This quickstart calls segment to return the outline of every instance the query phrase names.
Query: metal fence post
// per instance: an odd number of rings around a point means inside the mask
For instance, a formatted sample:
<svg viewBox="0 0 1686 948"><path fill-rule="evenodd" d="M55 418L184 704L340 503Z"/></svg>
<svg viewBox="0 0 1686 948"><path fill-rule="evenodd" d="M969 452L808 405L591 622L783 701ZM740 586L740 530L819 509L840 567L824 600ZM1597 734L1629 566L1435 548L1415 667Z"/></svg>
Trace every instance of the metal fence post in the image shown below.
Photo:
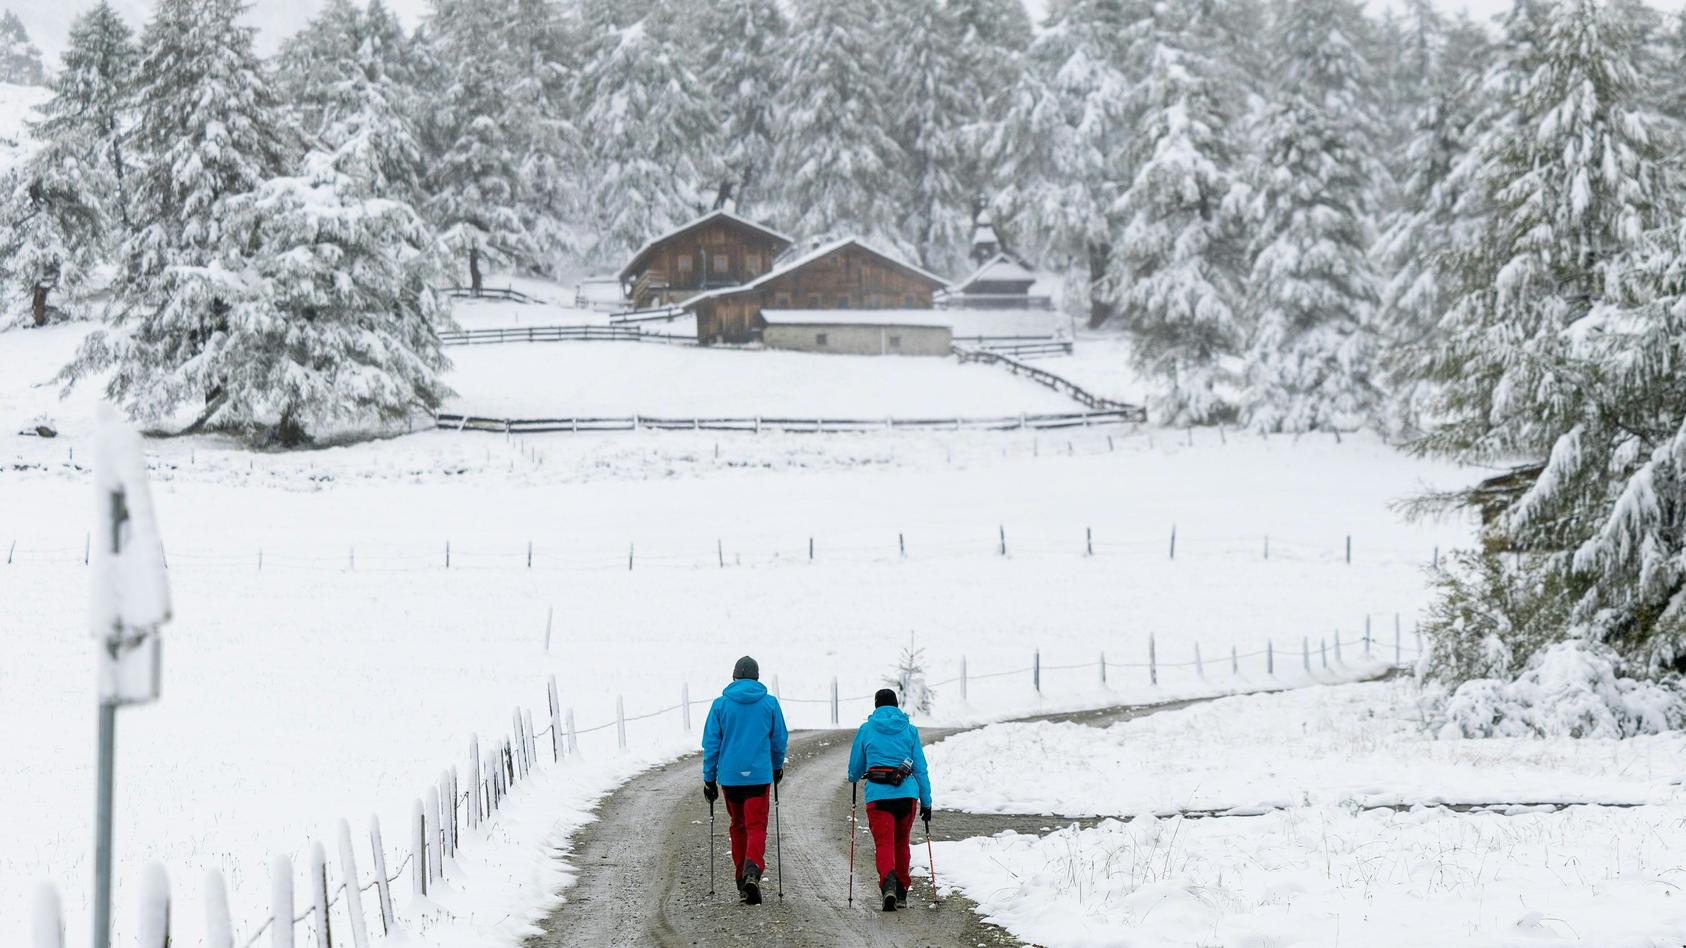
<svg viewBox="0 0 1686 948"><path fill-rule="evenodd" d="M833 675L830 684L830 718L832 726L838 726L840 723L840 704L838 679Z"/></svg>
<svg viewBox="0 0 1686 948"><path fill-rule="evenodd" d="M689 693L688 682L682 683L681 696L681 703L683 727L686 733L690 733L692 729L691 708Z"/></svg>
<svg viewBox="0 0 1686 948"><path fill-rule="evenodd" d="M394 916L384 850L378 817L371 813L370 822L370 841L378 903L384 933L389 934L394 923ZM469 796L471 808L477 808L478 792L471 792ZM478 775L473 778L474 786L478 787Z"/></svg>
<svg viewBox="0 0 1686 948"><path fill-rule="evenodd" d="M961 660L961 665L959 682L962 701L964 702L968 701L968 665L966 656L962 655Z"/></svg>
<svg viewBox="0 0 1686 948"><path fill-rule="evenodd" d="M1266 655L1267 665L1267 676L1274 677L1274 661L1273 640L1267 639Z"/></svg>
<svg viewBox="0 0 1686 948"><path fill-rule="evenodd" d="M271 923L271 948L294 948L293 916L293 883L291 863L286 855L276 855L271 862L271 909L273 919L285 919L287 924Z"/></svg>
<svg viewBox="0 0 1686 948"><path fill-rule="evenodd" d="M1150 675L1150 684L1154 685L1158 684L1156 657L1156 648L1154 636L1150 633L1148 645L1148 660Z"/></svg>
<svg viewBox="0 0 1686 948"><path fill-rule="evenodd" d="M1195 642L1193 647L1194 651L1194 662L1198 677L1204 681L1204 670L1201 649L1199 643Z"/></svg>
<svg viewBox="0 0 1686 948"><path fill-rule="evenodd" d="M1033 660L1033 684L1036 691L1040 694L1041 690L1041 673L1040 652L1038 648L1034 653Z"/></svg>
<svg viewBox="0 0 1686 948"><path fill-rule="evenodd" d="M624 696L618 695L616 705L616 722L618 746L621 751L625 751L627 747L624 702Z"/></svg>

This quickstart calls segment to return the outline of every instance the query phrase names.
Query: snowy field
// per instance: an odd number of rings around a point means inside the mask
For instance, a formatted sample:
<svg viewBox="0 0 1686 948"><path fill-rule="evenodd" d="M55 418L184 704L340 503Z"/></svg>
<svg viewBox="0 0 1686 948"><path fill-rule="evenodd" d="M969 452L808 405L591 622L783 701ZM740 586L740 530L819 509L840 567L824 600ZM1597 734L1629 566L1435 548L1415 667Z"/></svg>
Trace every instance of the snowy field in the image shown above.
<svg viewBox="0 0 1686 948"><path fill-rule="evenodd" d="M1117 945L1124 926L1131 946L1240 945L1492 946L1497 945L1678 945L1686 932L1686 905L1678 896L1686 836L1685 739L1677 733L1626 740L1428 740L1412 714L1420 701L1414 683L1396 681L1232 698L1100 729L1064 724L1000 724L943 741L928 754L934 772L950 774L944 804L961 810L1135 816L1036 837L1014 834L937 845L938 875L979 901L985 914L1028 941L1051 946ZM1578 801L1564 810L1516 805L1484 812L1456 812L1441 803L1527 804ZM1232 809L1248 814L1196 820L1167 815L1183 809Z"/></svg>
<svg viewBox="0 0 1686 948"><path fill-rule="evenodd" d="M839 679L845 721L860 717L901 644L914 636L937 682L970 670L966 701L952 681L938 686L937 718L949 721L1272 685L1255 654L1230 676L1227 653L1340 632L1351 642L1368 614L1382 631L1423 604L1422 564L1467 534L1464 524L1401 524L1386 503L1422 487L1463 482L1468 472L1408 460L1369 438L1228 438L1118 429L1039 438L1026 433L838 436L559 435L523 441L442 431L334 450L258 456L213 436L149 442L179 617L166 632L164 701L123 715L119 769L119 930L132 923L133 883L146 860L161 860L181 886L182 945L197 945L199 872L213 864L227 871L242 938L263 915L269 857L286 852L302 863L307 842L378 812L386 828L389 868L398 865L411 803L443 767L464 762L469 736L503 733L517 704L545 718L545 679L554 673L581 729L610 724L618 696L632 716L713 695L737 654L755 652L787 701L793 725L825 725L831 677ZM8 755L0 786L25 820L0 855L0 920L19 925L34 881L58 883L73 921L85 918L93 721L83 548L89 502L85 473L91 392L58 404L55 389L31 387L77 339L76 329L0 334L0 548L4 549L0 677ZM472 857L457 896L413 908L429 944L512 944L561 877L545 846L582 818L587 803L633 769L691 745L676 711L629 723L630 753L616 754L612 728L580 736L587 764L556 769ZM51 440L11 436L21 422L52 411L65 436ZM1163 666L1157 690L1145 677L1149 635ZM1035 649L1044 661L1042 694L1030 687ZM1207 682L1191 667L1195 642L1206 650ZM1104 690L1096 666L1103 650L1111 666ZM1297 678L1282 660L1277 685Z"/></svg>
<svg viewBox="0 0 1686 948"><path fill-rule="evenodd" d="M603 342L457 347L448 351L454 367L446 379L458 394L446 410L496 417L573 417L647 415L666 417L775 417L876 418L989 417L1081 411L1083 407L1054 391L991 366L956 363L953 359L901 357L873 358L785 352L700 349L642 343Z"/></svg>

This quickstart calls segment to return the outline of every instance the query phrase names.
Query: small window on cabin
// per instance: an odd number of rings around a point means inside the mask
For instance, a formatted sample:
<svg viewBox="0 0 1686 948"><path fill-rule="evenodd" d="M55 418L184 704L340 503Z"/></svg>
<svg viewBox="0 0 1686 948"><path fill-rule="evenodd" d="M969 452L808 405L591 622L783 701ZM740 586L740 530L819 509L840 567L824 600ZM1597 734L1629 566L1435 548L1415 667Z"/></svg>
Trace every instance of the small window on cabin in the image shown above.
<svg viewBox="0 0 1686 948"><path fill-rule="evenodd" d="M888 347L892 349L901 349L902 337L898 335L893 335L888 337Z"/></svg>
<svg viewBox="0 0 1686 948"><path fill-rule="evenodd" d="M782 293L775 294L775 308L783 309L790 307L790 298L788 294Z"/></svg>
<svg viewBox="0 0 1686 948"><path fill-rule="evenodd" d="M745 268L747 273L751 275L756 275L760 273L760 256L757 254L748 254L745 259Z"/></svg>
<svg viewBox="0 0 1686 948"><path fill-rule="evenodd" d="M827 333L817 333L815 337L815 345L818 347L827 347L829 344L829 337Z"/></svg>
<svg viewBox="0 0 1686 948"><path fill-rule="evenodd" d="M905 297L905 305L909 308L918 308L918 300L916 296L912 294L910 294Z"/></svg>
<svg viewBox="0 0 1686 948"><path fill-rule="evenodd" d="M678 255L677 262L677 267L680 272L690 272L692 269L692 257L688 254Z"/></svg>
<svg viewBox="0 0 1686 948"><path fill-rule="evenodd" d="M729 256L723 254L721 255L716 255L714 259L714 272L721 273L729 272L730 268Z"/></svg>

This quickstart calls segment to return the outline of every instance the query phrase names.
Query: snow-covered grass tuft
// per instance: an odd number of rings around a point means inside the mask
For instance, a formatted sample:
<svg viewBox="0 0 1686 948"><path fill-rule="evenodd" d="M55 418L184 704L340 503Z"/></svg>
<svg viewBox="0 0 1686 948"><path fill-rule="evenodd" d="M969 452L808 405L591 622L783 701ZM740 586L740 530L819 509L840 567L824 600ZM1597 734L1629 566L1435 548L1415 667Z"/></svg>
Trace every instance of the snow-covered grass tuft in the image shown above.
<svg viewBox="0 0 1686 948"><path fill-rule="evenodd" d="M1516 681L1487 678L1464 682L1445 701L1437 715L1437 733L1443 738L1502 737L1533 737L1616 738L1658 733L1679 728L1686 719L1686 702L1677 687L1617 676L1615 655L1607 649L1577 641L1554 644L1536 655Z"/></svg>

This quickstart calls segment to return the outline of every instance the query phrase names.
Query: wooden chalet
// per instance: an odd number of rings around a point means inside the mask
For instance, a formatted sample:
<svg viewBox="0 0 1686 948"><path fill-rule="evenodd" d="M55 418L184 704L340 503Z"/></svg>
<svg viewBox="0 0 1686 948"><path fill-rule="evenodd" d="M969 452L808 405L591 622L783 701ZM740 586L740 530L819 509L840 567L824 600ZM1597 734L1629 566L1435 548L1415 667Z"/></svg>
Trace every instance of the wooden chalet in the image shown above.
<svg viewBox="0 0 1686 948"><path fill-rule="evenodd" d="M842 321L835 311L856 310L931 310L935 293L947 283L937 276L878 251L851 237L825 244L739 286L718 289L692 296L682 306L695 314L700 343L747 343L759 338L766 323L760 319L763 310L833 310L832 323Z"/></svg>
<svg viewBox="0 0 1686 948"><path fill-rule="evenodd" d="M793 244L790 238L726 210L716 210L655 238L636 251L618 276L633 309L640 310L678 303L695 294L716 289L741 285L765 274L773 268L773 261Z"/></svg>

